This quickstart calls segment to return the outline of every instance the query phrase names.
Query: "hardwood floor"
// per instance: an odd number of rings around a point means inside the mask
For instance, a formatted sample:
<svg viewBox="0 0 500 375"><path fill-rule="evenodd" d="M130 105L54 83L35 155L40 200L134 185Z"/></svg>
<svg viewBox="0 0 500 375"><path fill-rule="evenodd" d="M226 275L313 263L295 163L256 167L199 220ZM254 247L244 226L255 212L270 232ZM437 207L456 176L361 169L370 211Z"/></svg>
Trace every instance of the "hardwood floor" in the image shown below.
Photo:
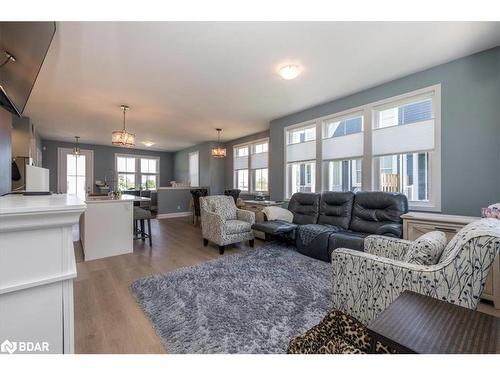
<svg viewBox="0 0 500 375"><path fill-rule="evenodd" d="M153 244L151 249L146 242L135 241L134 253L84 262L79 243L75 243L78 276L74 284L75 314L75 353L165 353L164 349L150 322L145 316L129 290L129 285L137 279L149 275L171 271L177 268L193 265L221 257L217 246L210 243L207 247L203 247L200 227L192 224L190 218L177 218L173 219L152 220ZM225 255L238 253L240 250L249 247L245 244L226 247ZM260 246L262 242L257 240L254 246Z"/></svg>
<svg viewBox="0 0 500 375"><path fill-rule="evenodd" d="M177 268L193 265L220 257L217 246L210 244L203 248L200 227L191 225L191 218L176 218L173 219L152 220L153 242L151 249L146 242L135 241L134 253L86 262L84 263L79 243L75 242L78 275L74 285L75 313L75 353L165 353L164 349L150 322L145 316L129 290L129 286L134 280L149 275L171 271ZM496 310L490 305L482 303L478 310L500 317L500 310ZM225 254L237 254L241 249L248 248L247 244L228 246ZM255 246L262 246L262 241L256 240Z"/></svg>

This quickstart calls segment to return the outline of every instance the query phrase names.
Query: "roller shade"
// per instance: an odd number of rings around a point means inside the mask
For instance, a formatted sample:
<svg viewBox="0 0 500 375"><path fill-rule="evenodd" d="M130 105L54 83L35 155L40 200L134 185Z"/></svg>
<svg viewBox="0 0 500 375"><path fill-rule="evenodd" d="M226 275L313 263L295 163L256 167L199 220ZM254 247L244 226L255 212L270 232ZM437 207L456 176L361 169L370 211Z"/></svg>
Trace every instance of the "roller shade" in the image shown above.
<svg viewBox="0 0 500 375"><path fill-rule="evenodd" d="M316 141L310 141L308 142L300 143L287 145L287 152L286 154L287 158L287 162L292 162L299 161L316 159Z"/></svg>
<svg viewBox="0 0 500 375"><path fill-rule="evenodd" d="M381 155L405 153L424 151L429 151L435 149L435 132L434 119L410 124L400 125L384 128L374 129L372 135L373 143L373 155Z"/></svg>
<svg viewBox="0 0 500 375"><path fill-rule="evenodd" d="M322 160L340 159L349 159L359 157L363 155L363 133L362 132L354 134L338 137L328 138L323 140L322 147Z"/></svg>
<svg viewBox="0 0 500 375"><path fill-rule="evenodd" d="M248 167L248 156L243 156L241 157L235 157L234 160L234 169L236 170L243 169L247 169Z"/></svg>
<svg viewBox="0 0 500 375"><path fill-rule="evenodd" d="M269 154L266 152L261 152L263 153L252 154L251 164L251 168L254 169L268 168L268 162Z"/></svg>

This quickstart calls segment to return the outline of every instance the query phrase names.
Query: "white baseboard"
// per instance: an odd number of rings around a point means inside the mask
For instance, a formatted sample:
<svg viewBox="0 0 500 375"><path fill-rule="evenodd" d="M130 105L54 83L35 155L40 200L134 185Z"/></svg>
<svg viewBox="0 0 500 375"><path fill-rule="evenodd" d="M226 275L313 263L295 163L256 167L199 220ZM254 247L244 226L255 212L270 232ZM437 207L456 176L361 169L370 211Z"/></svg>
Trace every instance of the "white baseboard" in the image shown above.
<svg viewBox="0 0 500 375"><path fill-rule="evenodd" d="M181 217L185 217L192 216L193 213L190 211L188 212L179 212L169 213L157 214L156 217L158 219L163 219Z"/></svg>

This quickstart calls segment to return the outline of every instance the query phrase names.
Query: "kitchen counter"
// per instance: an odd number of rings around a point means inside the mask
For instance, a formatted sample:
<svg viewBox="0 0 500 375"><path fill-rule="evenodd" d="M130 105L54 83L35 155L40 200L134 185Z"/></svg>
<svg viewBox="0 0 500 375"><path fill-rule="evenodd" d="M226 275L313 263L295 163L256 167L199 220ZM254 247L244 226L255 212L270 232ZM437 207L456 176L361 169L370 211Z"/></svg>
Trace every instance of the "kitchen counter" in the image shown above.
<svg viewBox="0 0 500 375"><path fill-rule="evenodd" d="M110 203L131 202L147 202L151 201L151 199L147 197L143 197L125 194L123 194L119 198L115 198L107 196L87 196L85 203L89 204L98 203Z"/></svg>
<svg viewBox="0 0 500 375"><path fill-rule="evenodd" d="M77 224L80 216L86 208L86 204L75 196L60 194L41 196L25 196L17 194L0 197L0 327L1 335L14 341L48 342L47 353L74 353L73 282L77 272L72 237L72 225Z"/></svg>

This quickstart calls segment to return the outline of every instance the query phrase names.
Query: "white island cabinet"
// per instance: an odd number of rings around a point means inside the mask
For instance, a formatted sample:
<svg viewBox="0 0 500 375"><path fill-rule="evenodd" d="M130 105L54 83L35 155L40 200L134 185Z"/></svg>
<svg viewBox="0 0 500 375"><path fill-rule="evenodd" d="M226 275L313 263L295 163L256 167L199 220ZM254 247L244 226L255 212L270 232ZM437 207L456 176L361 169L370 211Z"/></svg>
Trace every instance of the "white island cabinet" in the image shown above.
<svg viewBox="0 0 500 375"><path fill-rule="evenodd" d="M0 345L3 352L28 353L74 353L73 280L76 276L76 267L72 237L72 225L76 224L87 206L77 196L63 195L36 196L8 195L0 198Z"/></svg>

